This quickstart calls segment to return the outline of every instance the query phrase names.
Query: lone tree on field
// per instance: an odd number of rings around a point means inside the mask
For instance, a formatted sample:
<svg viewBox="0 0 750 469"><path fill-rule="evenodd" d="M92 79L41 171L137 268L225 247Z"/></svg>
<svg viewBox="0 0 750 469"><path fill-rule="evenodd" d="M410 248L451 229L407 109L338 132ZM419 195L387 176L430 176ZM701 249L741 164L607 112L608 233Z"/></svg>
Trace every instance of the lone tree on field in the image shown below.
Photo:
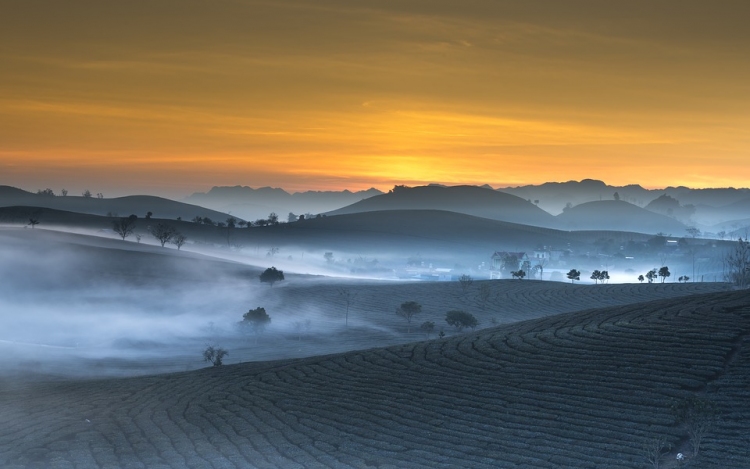
<svg viewBox="0 0 750 469"><path fill-rule="evenodd" d="M432 332L434 331L435 327L435 323L431 321L426 321L421 324L420 329L422 329L426 334L428 339L429 339Z"/></svg>
<svg viewBox="0 0 750 469"><path fill-rule="evenodd" d="M162 247L164 247L166 243L171 241L178 233L176 229L172 226L167 224L159 223L155 226L149 227L148 229L152 236L153 236L160 242Z"/></svg>
<svg viewBox="0 0 750 469"><path fill-rule="evenodd" d="M727 269L725 276L725 280L730 282L741 289L750 286L750 240L739 238L738 242L733 249L725 256L724 263Z"/></svg>
<svg viewBox="0 0 750 469"><path fill-rule="evenodd" d="M677 401L672 404L671 409L674 415L678 425L684 426L687 431L691 447L693 457L697 456L699 452L701 442L704 437L711 429L718 419L717 408L715 404L708 400L697 397L691 397L681 401Z"/></svg>
<svg viewBox="0 0 750 469"><path fill-rule="evenodd" d="M574 283L575 280L580 280L580 275L581 275L580 271L579 271L575 269L571 269L567 274L567 278L571 280L571 283Z"/></svg>
<svg viewBox="0 0 750 469"><path fill-rule="evenodd" d="M31 217L30 216L28 225L29 225L33 228L40 223L39 219L35 217Z"/></svg>
<svg viewBox="0 0 750 469"><path fill-rule="evenodd" d="M643 275L639 275L637 279L638 279L638 281L642 283L645 279Z"/></svg>
<svg viewBox="0 0 750 469"><path fill-rule="evenodd" d="M344 288L340 288L338 291L339 294L344 301L346 306L345 315L345 326L348 327L348 317L349 311L351 304L356 298L358 294L356 293L352 293L351 290Z"/></svg>
<svg viewBox="0 0 750 469"><path fill-rule="evenodd" d="M180 233L177 233L174 237L171 242L176 245L178 250L185 244L187 240L186 236Z"/></svg>
<svg viewBox="0 0 750 469"><path fill-rule="evenodd" d="M272 322L264 307L257 307L256 309L250 310L243 315L243 319L240 323L240 326L244 328L249 328L255 335L255 342L257 345L257 337L264 331L266 326Z"/></svg>
<svg viewBox="0 0 750 469"><path fill-rule="evenodd" d="M135 226L135 222L136 218L133 216L125 218L121 218L113 221L113 230L124 240L134 232Z"/></svg>
<svg viewBox="0 0 750 469"><path fill-rule="evenodd" d="M658 272L658 276L661 277L661 283L665 283L664 282L671 274L668 267L664 266L660 268Z"/></svg>
<svg viewBox="0 0 750 469"><path fill-rule="evenodd" d="M464 311L458 310L453 310L446 313L446 322L450 325L456 327L457 331L462 331L464 327L469 327L473 330L478 324L476 317L470 313Z"/></svg>
<svg viewBox="0 0 750 469"><path fill-rule="evenodd" d="M458 281L463 294L466 295L471 287L473 283L473 279L470 275L464 274L459 277Z"/></svg>
<svg viewBox="0 0 750 469"><path fill-rule="evenodd" d="M414 301L408 301L401 304L399 308L396 309L396 314L401 317L407 320L407 333L410 333L410 326L412 318L416 315L420 313L422 308L420 304Z"/></svg>
<svg viewBox="0 0 750 469"><path fill-rule="evenodd" d="M275 282L284 280L284 275L282 270L278 270L274 267L270 267L265 270L260 276L260 283L268 283L272 287Z"/></svg>
<svg viewBox="0 0 750 469"><path fill-rule="evenodd" d="M656 269L653 269L646 273L646 278L648 281L648 283L653 283L653 282L657 277L657 273Z"/></svg>
<svg viewBox="0 0 750 469"><path fill-rule="evenodd" d="M229 353L222 348L217 348L213 346L208 346L203 353L204 361L211 362L214 367L222 366L223 362L223 358Z"/></svg>

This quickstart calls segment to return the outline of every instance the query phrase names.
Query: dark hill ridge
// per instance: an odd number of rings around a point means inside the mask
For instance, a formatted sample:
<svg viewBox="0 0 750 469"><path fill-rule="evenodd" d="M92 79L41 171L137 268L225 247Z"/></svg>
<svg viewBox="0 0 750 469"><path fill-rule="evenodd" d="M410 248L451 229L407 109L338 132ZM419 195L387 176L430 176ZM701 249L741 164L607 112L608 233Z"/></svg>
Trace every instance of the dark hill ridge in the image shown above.
<svg viewBox="0 0 750 469"><path fill-rule="evenodd" d="M475 186L455 186L451 187L431 186L412 187L398 187L390 193L372 197L343 208L329 212L329 215L336 215L387 210L445 210L489 219L542 227L556 227L555 218L532 203L512 195Z"/></svg>
<svg viewBox="0 0 750 469"><path fill-rule="evenodd" d="M267 217L270 212L276 212L282 220L286 220L288 213L292 212L298 216L307 213L318 214L339 208L369 197L382 194L379 190L372 188L365 191L352 192L348 190L338 191L310 191L291 193L279 188L263 187L256 189L245 186L217 186L205 193L197 192L186 198L185 201L225 212L229 212L248 220L254 220Z"/></svg>
<svg viewBox="0 0 750 469"><path fill-rule="evenodd" d="M297 360L243 364L146 378L5 385L0 393L0 411L5 419L0 431L0 465L9 468L54 467L266 467L344 467L610 469L650 468L644 444L663 436L674 449L664 458L673 462L678 451L689 455L688 429L676 423L669 405L697 397L714 402L720 419L706 434L690 467L721 469L747 467L750 459L746 436L750 433L750 310L746 292L710 294L566 314L469 333L448 339Z"/></svg>
<svg viewBox="0 0 750 469"><path fill-rule="evenodd" d="M190 220L196 217L208 217L215 221L225 221L230 215L203 207L154 196L138 195L115 198L103 198L75 196L48 196L31 193L7 186L0 186L0 207L21 206L37 207L104 216L109 214L124 217L134 214L141 218L145 217L148 212L152 212L154 217L168 219L175 219L179 217L185 220Z"/></svg>
<svg viewBox="0 0 750 469"><path fill-rule="evenodd" d="M338 252L345 251L376 256L389 253L410 256L418 254L456 256L480 253L484 261L497 250L533 250L539 245L578 248L584 243L590 243L605 235L619 242L625 242L632 239L646 241L649 236L623 232L570 232L494 220L452 212L436 210L385 210L330 216L250 230L239 230L234 234L238 239L247 243L260 243L260 245L295 246Z"/></svg>
<svg viewBox="0 0 750 469"><path fill-rule="evenodd" d="M568 209L557 217L561 225L571 230L596 230L633 231L651 234L662 232L672 236L681 237L686 235L686 226L678 221L666 216L657 214L624 201L606 200L585 203Z"/></svg>

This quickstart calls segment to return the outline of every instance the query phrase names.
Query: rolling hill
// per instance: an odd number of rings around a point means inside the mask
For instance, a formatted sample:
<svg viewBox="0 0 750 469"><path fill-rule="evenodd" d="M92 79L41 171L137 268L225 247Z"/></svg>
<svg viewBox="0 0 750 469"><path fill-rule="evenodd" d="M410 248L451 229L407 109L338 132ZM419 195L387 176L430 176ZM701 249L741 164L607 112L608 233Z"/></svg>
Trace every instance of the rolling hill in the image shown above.
<svg viewBox="0 0 750 469"><path fill-rule="evenodd" d="M138 195L115 198L105 198L74 196L52 196L35 194L8 186L0 186L0 207L23 206L36 207L103 216L107 215L125 217L134 214L142 218L146 216L147 212L152 212L154 217L165 219L175 219L179 217L185 220L190 220L197 216L210 218L216 221L225 221L230 215L203 207L154 196Z"/></svg>
<svg viewBox="0 0 750 469"><path fill-rule="evenodd" d="M254 220L267 217L269 213L274 212L278 214L281 219L286 220L289 212L294 212L297 216L307 213L317 214L337 209L369 197L382 194L379 190L372 188L365 191L352 192L347 190L341 191L310 191L290 193L280 188L263 187L255 189L245 186L229 186L214 187L206 193L197 192L184 199L185 202L192 203L224 212L231 213L247 220Z"/></svg>
<svg viewBox="0 0 750 469"><path fill-rule="evenodd" d="M662 437L666 449L663 462L674 461L678 452L689 456L690 467L710 469L747 467L750 457L746 438L750 431L750 314L745 291L709 294L564 314L462 334L444 339L296 360L232 365L185 373L126 379L5 383L0 393L0 412L5 419L0 431L0 465L7 468L58 467L264 467L453 468L625 469L653 467L647 449ZM717 416L692 454L688 422L678 420L670 406L709 401Z"/></svg>
<svg viewBox="0 0 750 469"><path fill-rule="evenodd" d="M660 232L673 236L681 237L686 235L686 226L678 221L663 215L657 214L624 201L606 200L584 203L571 208L557 216L561 225L571 230L601 230L626 231L653 234Z"/></svg>
<svg viewBox="0 0 750 469"><path fill-rule="evenodd" d="M556 221L554 217L527 201L512 195L481 187L471 186L459 186L447 187L434 185L409 188L405 187L397 187L393 192L372 197L328 213L328 215L337 215L388 210L445 210L488 219L542 227L556 227Z"/></svg>

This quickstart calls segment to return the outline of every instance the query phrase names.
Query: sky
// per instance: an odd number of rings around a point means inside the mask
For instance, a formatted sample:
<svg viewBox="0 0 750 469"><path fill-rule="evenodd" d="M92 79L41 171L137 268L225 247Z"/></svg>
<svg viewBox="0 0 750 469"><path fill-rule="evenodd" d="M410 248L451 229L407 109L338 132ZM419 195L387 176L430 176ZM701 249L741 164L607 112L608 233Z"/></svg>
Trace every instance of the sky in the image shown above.
<svg viewBox="0 0 750 469"><path fill-rule="evenodd" d="M389 188L396 184L488 184L499 187L593 178L615 185L635 183L651 188L681 185L696 187L747 187L750 175L750 3L745 0L611 0L461 0L128 0L0 0L0 183L30 190L67 188L72 194L87 189L109 196L142 193L177 197L223 185L274 186L293 191Z"/></svg>

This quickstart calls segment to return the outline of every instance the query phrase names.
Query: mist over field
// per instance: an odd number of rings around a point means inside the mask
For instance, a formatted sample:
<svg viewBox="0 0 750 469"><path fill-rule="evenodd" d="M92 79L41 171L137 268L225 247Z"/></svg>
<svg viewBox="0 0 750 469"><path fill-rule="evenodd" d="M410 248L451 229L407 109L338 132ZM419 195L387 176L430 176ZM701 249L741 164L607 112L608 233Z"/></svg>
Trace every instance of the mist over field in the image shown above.
<svg viewBox="0 0 750 469"><path fill-rule="evenodd" d="M745 354L747 306L743 285L741 226L715 233L622 200L587 201L553 216L532 201L478 187L397 188L325 214L281 220L276 214L251 222L226 214L194 215L197 207L143 196L120 198L116 205L127 217L110 212L107 199L61 201L47 194L44 204L3 206L0 190L0 354L0 411L9 423L0 433L0 466L51 467L58 461L88 461L88 467L185 467L185 461L205 460L216 466L245 467L265 458L278 465L372 467L391 462L396 467L434 467L449 461L452 466L495 468L499 461L521 467L578 468L595 459L610 469L632 469L643 457L643 442L672 442L659 456L673 459L691 449L688 436L666 411L674 400L709 397L724 418L701 451L720 462L742 451L744 443L733 436L745 420L735 418L748 391ZM37 195L16 193L14 202L36 203ZM544 446L527 439L528 434L544 434ZM599 435L617 435L617 445Z"/></svg>

